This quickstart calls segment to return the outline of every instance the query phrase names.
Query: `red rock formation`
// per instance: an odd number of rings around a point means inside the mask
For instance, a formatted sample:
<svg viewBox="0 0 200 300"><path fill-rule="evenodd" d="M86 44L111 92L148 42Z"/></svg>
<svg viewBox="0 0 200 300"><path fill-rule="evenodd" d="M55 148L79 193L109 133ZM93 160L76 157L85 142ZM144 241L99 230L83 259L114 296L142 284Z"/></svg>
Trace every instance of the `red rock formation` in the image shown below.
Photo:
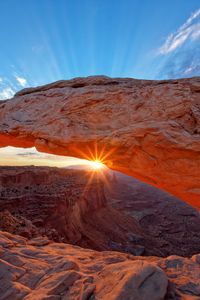
<svg viewBox="0 0 200 300"><path fill-rule="evenodd" d="M58 243L53 243L44 238L37 238L29 241L24 238L0 231L0 274L1 278L0 293L0 299L56 299L65 299L72 300L81 299L114 300L121 299L132 300L159 300L163 299L167 300L186 299L195 300L199 299L200 291L200 282L199 278L200 270L200 256L196 255L191 258L185 258L177 256L171 256L163 259L154 257L134 257L134 256L117 252L99 252L66 244Z"/></svg>
<svg viewBox="0 0 200 300"><path fill-rule="evenodd" d="M56 241L63 241L98 250L108 250L117 248L117 250L126 251L136 254L140 254L144 252L144 246L126 238L129 231L134 235L135 233L146 245L143 231L136 220L133 218L115 209L108 204L104 192L104 184L101 179L95 175L92 180L90 172L78 170L61 169L44 167L0 167L0 211L4 212L6 209L15 216L20 216L30 221L37 227L40 234L45 235ZM15 233L19 233L19 231L10 230L10 226L5 226L0 228ZM155 249L155 245L150 245L148 249ZM152 244L150 240L147 244Z"/></svg>
<svg viewBox="0 0 200 300"><path fill-rule="evenodd" d="M137 255L148 255L167 256L173 254L184 256L189 256L200 252L200 217L198 212L191 207L172 196L117 172L106 170L102 176L94 177L85 189L91 173L81 170L76 170L28 166L30 167L0 167L0 230L4 230L30 238L39 235L46 235L54 241L65 242L97 250L111 250L128 252Z"/></svg>
<svg viewBox="0 0 200 300"><path fill-rule="evenodd" d="M4 101L0 104L0 146L35 147L40 151L84 158L88 157L92 158L91 152L95 153L95 146L98 154L108 166L166 190L179 197L196 208L200 209L200 133L199 129L200 121L200 78L196 78L164 81L156 81L128 79L114 79L98 77L79 78L67 81L61 81L41 87L22 90L12 100Z"/></svg>
<svg viewBox="0 0 200 300"><path fill-rule="evenodd" d="M39 231L36 226L34 226L30 220L28 220L22 216L20 215L14 216L7 210L2 210L4 211L0 211L0 230L6 231L11 233L21 235L28 238L31 238L42 235L39 232Z"/></svg>

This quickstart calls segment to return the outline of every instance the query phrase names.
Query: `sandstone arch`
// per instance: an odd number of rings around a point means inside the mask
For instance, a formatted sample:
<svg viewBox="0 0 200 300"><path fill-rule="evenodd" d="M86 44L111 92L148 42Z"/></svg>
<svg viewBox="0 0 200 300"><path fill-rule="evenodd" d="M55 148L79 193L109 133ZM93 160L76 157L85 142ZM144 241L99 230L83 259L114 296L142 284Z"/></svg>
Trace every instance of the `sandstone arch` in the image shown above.
<svg viewBox="0 0 200 300"><path fill-rule="evenodd" d="M164 81L158 81L112 78L101 76L80 78L52 83L41 87L25 89L17 93L14 98L0 102L0 146L30 147L34 146L40 151L84 158L90 157L95 153L103 153L104 161L108 166L137 178L172 193L200 210L200 78L196 78Z"/></svg>

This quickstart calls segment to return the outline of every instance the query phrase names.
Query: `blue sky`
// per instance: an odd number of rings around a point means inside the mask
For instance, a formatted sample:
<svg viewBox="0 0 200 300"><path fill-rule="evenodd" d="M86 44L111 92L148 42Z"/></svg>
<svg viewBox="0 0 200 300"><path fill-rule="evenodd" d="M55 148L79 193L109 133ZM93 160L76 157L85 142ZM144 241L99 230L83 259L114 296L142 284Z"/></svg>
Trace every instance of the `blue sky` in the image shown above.
<svg viewBox="0 0 200 300"><path fill-rule="evenodd" d="M0 39L1 43L0 54L0 99L11 97L16 91L28 86L35 86L61 79L66 79L74 77L101 74L116 77L129 77L151 79L186 77L200 75L200 0L170 0L166 1L156 0L21 0L0 0L0 7L1 14L0 23Z"/></svg>

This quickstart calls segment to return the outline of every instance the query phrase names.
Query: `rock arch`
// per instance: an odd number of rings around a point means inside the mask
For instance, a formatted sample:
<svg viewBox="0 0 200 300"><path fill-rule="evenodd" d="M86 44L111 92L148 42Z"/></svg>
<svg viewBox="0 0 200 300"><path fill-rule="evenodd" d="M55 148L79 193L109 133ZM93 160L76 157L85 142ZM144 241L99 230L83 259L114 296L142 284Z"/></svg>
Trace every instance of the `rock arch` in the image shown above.
<svg viewBox="0 0 200 300"><path fill-rule="evenodd" d="M60 81L40 87L24 89L16 94L12 99L0 102L0 146L30 147L35 146L39 151L82 158L91 158L96 154L110 167L130 175L167 191L177 196L200 210L200 77L187 79L155 81L120 78L113 79L102 76L91 77Z"/></svg>

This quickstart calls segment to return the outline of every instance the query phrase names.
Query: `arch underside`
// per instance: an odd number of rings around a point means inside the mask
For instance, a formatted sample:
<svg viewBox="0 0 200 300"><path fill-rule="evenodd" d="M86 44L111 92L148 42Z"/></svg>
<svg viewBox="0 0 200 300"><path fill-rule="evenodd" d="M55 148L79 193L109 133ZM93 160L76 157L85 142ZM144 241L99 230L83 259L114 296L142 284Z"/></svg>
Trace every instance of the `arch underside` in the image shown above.
<svg viewBox="0 0 200 300"><path fill-rule="evenodd" d="M166 81L150 81L102 77L98 77L79 78L67 81L61 81L41 87L23 90L10 100L0 102L0 146L31 147L35 146L39 151L56 154L88 159L98 158L109 167L132 176L169 192L200 210L200 78L196 78Z"/></svg>

